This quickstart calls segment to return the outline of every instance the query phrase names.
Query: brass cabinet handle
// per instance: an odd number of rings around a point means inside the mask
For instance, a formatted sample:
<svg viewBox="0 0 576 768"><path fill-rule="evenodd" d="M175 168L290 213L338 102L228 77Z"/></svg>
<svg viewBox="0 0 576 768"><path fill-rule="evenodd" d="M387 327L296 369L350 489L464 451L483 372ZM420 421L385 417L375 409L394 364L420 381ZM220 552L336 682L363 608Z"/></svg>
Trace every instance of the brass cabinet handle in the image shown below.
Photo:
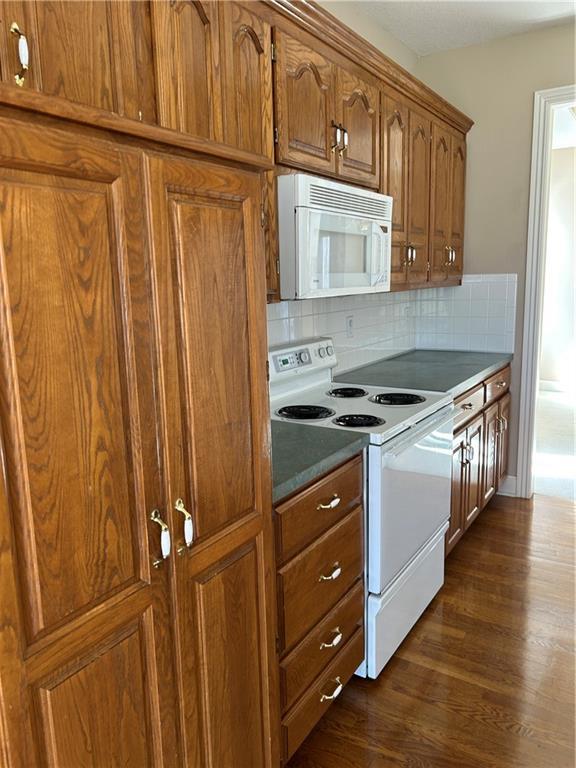
<svg viewBox="0 0 576 768"><path fill-rule="evenodd" d="M320 698L321 703L325 701L331 701L337 698L340 694L343 688L343 685L339 676L331 680L337 685L332 693L328 695L323 693Z"/></svg>
<svg viewBox="0 0 576 768"><path fill-rule="evenodd" d="M319 645L320 650L333 648L339 645L343 637L343 635L339 627L335 627L332 631L334 635L332 641L328 642L323 642Z"/></svg>
<svg viewBox="0 0 576 768"><path fill-rule="evenodd" d="M496 433L499 434L503 431L501 416L497 416L496 419Z"/></svg>
<svg viewBox="0 0 576 768"><path fill-rule="evenodd" d="M336 563L335 561L332 572L328 575L321 574L318 580L319 582L326 581L333 581L339 578L342 572L342 569L337 561Z"/></svg>
<svg viewBox="0 0 576 768"><path fill-rule="evenodd" d="M474 406L473 403L465 403L461 405L461 409L464 410L469 410L473 409Z"/></svg>
<svg viewBox="0 0 576 768"><path fill-rule="evenodd" d="M161 559L153 560L153 566L157 568L161 566L162 562L169 557L171 550L171 541L170 532L168 526L161 517L158 509L154 509L150 515L150 520L156 523L160 526L161 530L160 544L161 548Z"/></svg>
<svg viewBox="0 0 576 768"><path fill-rule="evenodd" d="M466 457L467 455L467 444L461 446L461 455L460 462L462 466L467 466L470 462L468 458Z"/></svg>
<svg viewBox="0 0 576 768"><path fill-rule="evenodd" d="M454 265L456 261L456 252L454 248L451 248L452 262L451 260L452 265Z"/></svg>
<svg viewBox="0 0 576 768"><path fill-rule="evenodd" d="M452 262L452 258L451 254L452 250L449 245L445 245L445 250L447 253L447 260L444 264L445 267L450 266Z"/></svg>
<svg viewBox="0 0 576 768"><path fill-rule="evenodd" d="M348 136L348 131L346 128L342 127L343 139L343 144L340 150L340 154L342 155L348 148L349 139Z"/></svg>
<svg viewBox="0 0 576 768"><path fill-rule="evenodd" d="M17 23L12 21L9 32L18 38L18 54L21 68L19 72L14 75L14 80L18 86L23 87L26 73L29 67L29 50L27 38L21 31Z"/></svg>
<svg viewBox="0 0 576 768"><path fill-rule="evenodd" d="M502 416L501 419L503 424L502 429L502 431L506 431L508 428L508 419L507 421L506 417Z"/></svg>
<svg viewBox="0 0 576 768"><path fill-rule="evenodd" d="M475 452L474 450L474 446L469 443L467 444L468 462L471 463L474 461Z"/></svg>
<svg viewBox="0 0 576 768"><path fill-rule="evenodd" d="M342 129L341 125L339 125L332 121L331 125L335 130L335 138L334 142L331 147L331 152L334 153L338 150L340 151L340 146L342 135Z"/></svg>
<svg viewBox="0 0 576 768"><path fill-rule="evenodd" d="M322 510L333 509L337 507L341 502L341 498L335 493L331 501L325 504L323 503L318 504L316 508L318 510Z"/></svg>
<svg viewBox="0 0 576 768"><path fill-rule="evenodd" d="M186 548L190 548L192 546L194 538L193 516L186 510L183 500L179 497L175 502L174 506L175 510L181 513L184 517L184 540ZM179 549L179 554L183 553Z"/></svg>
<svg viewBox="0 0 576 768"><path fill-rule="evenodd" d="M498 381L500 382L496 382L496 387L500 388L504 388L507 386L507 382L505 381Z"/></svg>

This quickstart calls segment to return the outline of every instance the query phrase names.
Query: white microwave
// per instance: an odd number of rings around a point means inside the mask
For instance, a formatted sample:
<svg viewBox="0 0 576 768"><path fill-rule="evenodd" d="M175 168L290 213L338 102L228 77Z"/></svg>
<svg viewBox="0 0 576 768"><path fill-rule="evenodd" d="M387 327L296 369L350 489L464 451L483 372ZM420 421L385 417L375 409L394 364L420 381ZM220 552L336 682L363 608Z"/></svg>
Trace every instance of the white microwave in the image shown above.
<svg viewBox="0 0 576 768"><path fill-rule="evenodd" d="M375 192L317 177L299 173L278 176L279 244L280 266L280 291L282 299L301 299L381 292L390 291L391 230L392 198Z"/></svg>

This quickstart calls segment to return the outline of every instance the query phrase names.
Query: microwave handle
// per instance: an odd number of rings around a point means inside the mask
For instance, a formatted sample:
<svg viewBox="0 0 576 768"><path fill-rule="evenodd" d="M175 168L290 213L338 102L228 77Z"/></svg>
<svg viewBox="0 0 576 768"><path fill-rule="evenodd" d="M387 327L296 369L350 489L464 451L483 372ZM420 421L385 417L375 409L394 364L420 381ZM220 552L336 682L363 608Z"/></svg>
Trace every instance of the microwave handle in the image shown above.
<svg viewBox="0 0 576 768"><path fill-rule="evenodd" d="M385 246L390 234L386 234L382 231L384 226L391 228L390 225L382 225L374 222L372 225L373 236L372 257L372 263L371 267L372 276L376 279L387 272L386 257L386 250Z"/></svg>

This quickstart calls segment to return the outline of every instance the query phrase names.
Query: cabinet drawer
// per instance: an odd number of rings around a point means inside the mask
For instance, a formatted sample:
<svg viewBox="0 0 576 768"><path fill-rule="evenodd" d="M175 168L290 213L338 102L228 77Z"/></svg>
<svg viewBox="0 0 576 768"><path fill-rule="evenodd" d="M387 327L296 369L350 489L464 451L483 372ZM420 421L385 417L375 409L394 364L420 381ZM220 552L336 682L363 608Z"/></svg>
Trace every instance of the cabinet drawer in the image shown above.
<svg viewBox="0 0 576 768"><path fill-rule="evenodd" d="M318 481L304 491L277 507L276 512L276 535L278 562L284 562L306 546L340 519L355 506L361 503L362 495L362 458L357 457Z"/></svg>
<svg viewBox="0 0 576 768"><path fill-rule="evenodd" d="M454 404L455 411L454 422L454 433L462 425L481 412L484 406L484 384L480 384L464 393L464 394L455 399Z"/></svg>
<svg viewBox="0 0 576 768"><path fill-rule="evenodd" d="M364 605L364 588L363 581L359 581L336 606L302 641L280 664L282 707L283 711L287 710L327 665L342 649L358 628L363 625Z"/></svg>
<svg viewBox="0 0 576 768"><path fill-rule="evenodd" d="M510 384L510 379L511 369L509 365L507 367L498 372L488 379L486 381L486 404L490 403L508 392Z"/></svg>
<svg viewBox="0 0 576 768"><path fill-rule="evenodd" d="M333 695L339 685L345 685L358 667L364 658L364 631L360 627L346 646L342 649L323 673L282 721L282 733L284 756L285 761L289 759L327 710L333 699L321 697Z"/></svg>
<svg viewBox="0 0 576 768"><path fill-rule="evenodd" d="M278 571L278 582L281 611L280 616L280 629L282 650L292 647L335 605L361 575L363 570L362 507L357 507L354 511Z"/></svg>

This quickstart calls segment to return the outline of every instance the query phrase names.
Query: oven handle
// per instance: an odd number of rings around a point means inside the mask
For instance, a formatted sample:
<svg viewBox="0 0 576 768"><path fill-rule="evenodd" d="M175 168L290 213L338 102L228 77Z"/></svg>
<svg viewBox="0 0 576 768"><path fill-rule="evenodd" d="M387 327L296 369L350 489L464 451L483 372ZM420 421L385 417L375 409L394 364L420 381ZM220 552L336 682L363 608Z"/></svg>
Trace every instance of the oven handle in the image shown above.
<svg viewBox="0 0 576 768"><path fill-rule="evenodd" d="M408 447L415 445L419 439L432 433L437 429L453 421L455 415L453 405L450 405L445 407L434 421L427 421L424 426L418 429L415 427L409 429L408 434L402 433L399 437L398 441L391 441L389 450L385 444L383 447L383 455L386 457L397 457Z"/></svg>

